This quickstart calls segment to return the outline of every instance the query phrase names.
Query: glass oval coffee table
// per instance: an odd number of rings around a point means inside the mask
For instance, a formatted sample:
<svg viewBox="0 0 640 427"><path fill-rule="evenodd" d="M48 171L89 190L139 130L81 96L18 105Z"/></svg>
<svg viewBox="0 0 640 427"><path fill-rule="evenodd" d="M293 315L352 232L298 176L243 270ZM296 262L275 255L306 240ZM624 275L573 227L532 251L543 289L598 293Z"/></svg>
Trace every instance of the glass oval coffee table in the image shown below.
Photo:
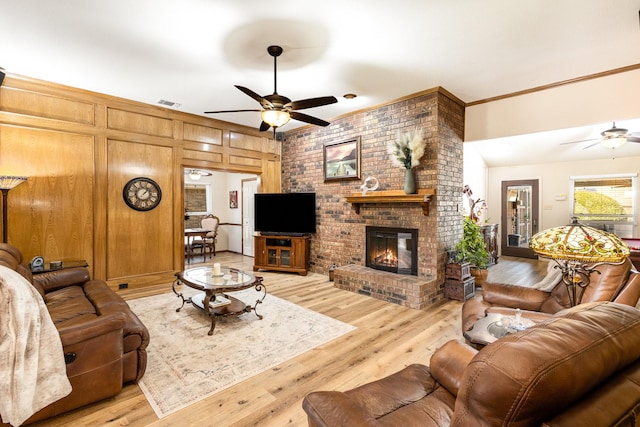
<svg viewBox="0 0 640 427"><path fill-rule="evenodd" d="M211 319L211 327L207 335L212 335L216 325L216 317L234 316L253 311L260 320L264 317L256 312L257 305L262 303L266 295L266 287L262 284L263 278L234 268L221 267L219 275L213 275L214 269L210 266L203 266L185 270L176 274L176 279L172 285L173 292L182 300L182 305L176 311L180 311L185 303L190 303L197 308L204 311ZM254 287L259 296L254 305L249 305L238 299L227 294ZM204 291L187 298L175 288L182 284L197 290Z"/></svg>

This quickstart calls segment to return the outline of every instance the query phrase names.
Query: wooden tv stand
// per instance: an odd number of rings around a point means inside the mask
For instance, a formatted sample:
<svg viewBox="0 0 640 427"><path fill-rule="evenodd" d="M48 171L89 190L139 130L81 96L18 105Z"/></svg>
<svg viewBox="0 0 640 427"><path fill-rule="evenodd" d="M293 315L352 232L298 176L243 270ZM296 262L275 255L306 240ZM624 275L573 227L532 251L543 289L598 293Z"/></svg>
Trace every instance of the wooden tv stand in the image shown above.
<svg viewBox="0 0 640 427"><path fill-rule="evenodd" d="M253 270L258 271L259 269L280 271L295 272L301 275L306 275L309 268L309 258L310 240L309 236L287 236L289 235L265 236L262 235L254 237L254 265Z"/></svg>

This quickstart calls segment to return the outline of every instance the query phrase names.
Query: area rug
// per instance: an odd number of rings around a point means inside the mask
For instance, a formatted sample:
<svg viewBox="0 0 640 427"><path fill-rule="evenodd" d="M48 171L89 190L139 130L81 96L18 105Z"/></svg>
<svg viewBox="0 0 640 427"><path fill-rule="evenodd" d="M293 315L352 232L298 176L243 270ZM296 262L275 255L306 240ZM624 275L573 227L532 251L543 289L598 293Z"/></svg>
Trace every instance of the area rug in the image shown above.
<svg viewBox="0 0 640 427"><path fill-rule="evenodd" d="M187 303L180 312L176 312L182 301L173 294L165 294L127 301L150 331L147 369L139 385L158 417L162 418L183 408L347 333L356 328L344 323L271 295L267 295L262 304L258 305L258 313L264 316L261 321L253 311L236 317L217 318L216 327L212 336L207 335L212 322L203 312ZM260 296L253 288L231 294L251 306ZM188 295L196 292L188 288L183 293Z"/></svg>

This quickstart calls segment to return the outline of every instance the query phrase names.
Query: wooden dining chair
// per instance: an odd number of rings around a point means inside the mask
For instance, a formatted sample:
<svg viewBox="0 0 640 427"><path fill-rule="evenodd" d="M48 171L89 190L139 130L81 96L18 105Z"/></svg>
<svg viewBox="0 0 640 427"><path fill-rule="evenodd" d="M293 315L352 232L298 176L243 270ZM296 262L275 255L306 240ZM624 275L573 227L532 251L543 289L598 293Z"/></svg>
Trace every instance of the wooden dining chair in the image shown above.
<svg viewBox="0 0 640 427"><path fill-rule="evenodd" d="M202 238L198 238L196 237L192 243L192 247L200 247L203 248L205 260L207 252L208 253L216 257L216 246L218 229L220 221L218 217L214 215L210 214L201 219L201 228L208 230L211 230Z"/></svg>

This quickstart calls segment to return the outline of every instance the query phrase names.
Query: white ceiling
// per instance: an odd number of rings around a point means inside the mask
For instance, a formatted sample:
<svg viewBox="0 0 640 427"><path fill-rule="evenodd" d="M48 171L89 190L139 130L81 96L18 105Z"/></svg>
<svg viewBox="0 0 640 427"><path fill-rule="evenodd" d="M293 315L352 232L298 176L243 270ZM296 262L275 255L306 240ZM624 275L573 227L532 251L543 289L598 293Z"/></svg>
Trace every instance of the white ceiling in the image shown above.
<svg viewBox="0 0 640 427"><path fill-rule="evenodd" d="M640 0L333 0L292 2L280 0L65 0L61 1L15 0L3 2L0 11L0 66L9 72L153 104L162 99L179 103L181 111L202 115L205 110L256 109L260 105L233 86L242 85L264 96L273 93L273 61L265 49L272 44L282 45L285 51L278 61L278 92L294 100L334 94L340 101L336 104L303 111L325 120L441 85L466 103L640 63ZM573 149L571 156L595 156L605 148L581 149L580 143L558 149L559 137L574 140L592 137L611 125L595 123L593 127L534 136L533 150L541 156L546 149L558 158L563 150ZM210 117L255 127L260 124L259 113L214 114ZM500 161L490 156L497 141L473 142L491 165ZM640 144L629 144L617 150L618 155L637 149L640 156ZM533 158L525 140L513 150ZM285 132L303 124L294 120L280 129ZM359 96L350 102L341 96L352 92ZM640 123L629 123L629 130L640 131Z"/></svg>

